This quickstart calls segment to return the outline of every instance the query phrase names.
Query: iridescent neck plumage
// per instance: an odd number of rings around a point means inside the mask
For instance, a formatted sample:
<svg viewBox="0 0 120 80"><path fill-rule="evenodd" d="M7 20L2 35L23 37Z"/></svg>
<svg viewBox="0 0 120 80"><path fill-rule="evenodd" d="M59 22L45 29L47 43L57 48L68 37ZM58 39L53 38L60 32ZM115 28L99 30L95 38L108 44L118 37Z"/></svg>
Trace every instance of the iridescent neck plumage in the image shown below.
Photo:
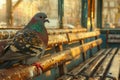
<svg viewBox="0 0 120 80"><path fill-rule="evenodd" d="M40 21L42 20L37 20L33 18L32 18L30 22L29 22L25 28L34 29L32 28L36 29L40 29L38 28L40 27L44 28L44 22Z"/></svg>

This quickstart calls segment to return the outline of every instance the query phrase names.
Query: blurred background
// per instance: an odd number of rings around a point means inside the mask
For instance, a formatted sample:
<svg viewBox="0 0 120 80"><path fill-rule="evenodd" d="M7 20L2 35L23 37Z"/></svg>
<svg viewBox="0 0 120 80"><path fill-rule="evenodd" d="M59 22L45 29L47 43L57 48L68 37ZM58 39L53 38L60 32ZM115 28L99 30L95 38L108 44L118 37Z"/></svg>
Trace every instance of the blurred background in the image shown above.
<svg viewBox="0 0 120 80"><path fill-rule="evenodd" d="M47 26L47 27L51 27L54 28L58 27L58 0L53 0L55 1L51 0L0 0L0 26L3 27L7 27L7 24L9 24L8 26L12 24L12 27L15 27L20 26L21 27L27 24L35 13L40 12L45 12L48 16L50 20L50 24L48 25ZM65 0L64 3L65 3L64 8L65 13L64 14L64 18L63 20L65 25L69 24L74 25L75 25L79 24L80 20L81 11L80 6L81 8L80 0L75 0L74 2L71 0ZM11 23L8 19L9 19L12 18L12 19ZM8 11L7 9L8 7Z"/></svg>
<svg viewBox="0 0 120 80"><path fill-rule="evenodd" d="M14 27L22 27L27 24L35 13L40 12L45 12L48 16L50 20L50 24L46 24L48 28L59 28L60 25L59 24L60 22L59 22L61 18L58 17L60 17L59 14L62 15L62 21L61 23L63 24L64 28L67 28L64 26L70 26L72 29L75 25L75 27L82 27L79 25L86 26L82 24L84 23L84 20L80 17L83 16L82 11L82 1L80 0L65 0L63 1L64 5L61 7L64 9L62 13L60 10L59 8L58 10L60 3L59 5L59 0L25 0L0 0L0 27L9 27L7 26ZM104 0L104 2L102 6L103 7L102 14L102 28L119 28L120 26L120 1L118 0ZM93 8L93 11L91 15L93 15L92 17L94 18L92 23L94 26L98 26L96 25L97 23L96 19L97 13L97 9ZM87 22L88 27L90 25L89 12L88 15L85 17L88 17ZM97 0L92 0L96 2L94 3L97 3ZM89 9L89 1L88 3L88 11ZM93 5L93 7L97 6L98 5ZM81 19L83 20L81 23Z"/></svg>

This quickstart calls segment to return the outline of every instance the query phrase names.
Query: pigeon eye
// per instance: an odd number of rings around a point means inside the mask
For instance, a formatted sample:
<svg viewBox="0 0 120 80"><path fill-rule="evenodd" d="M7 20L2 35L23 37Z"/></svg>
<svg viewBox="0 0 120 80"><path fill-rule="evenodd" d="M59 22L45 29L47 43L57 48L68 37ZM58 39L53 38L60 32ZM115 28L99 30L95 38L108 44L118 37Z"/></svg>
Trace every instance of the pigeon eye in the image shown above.
<svg viewBox="0 0 120 80"><path fill-rule="evenodd" d="M42 18L42 16L39 17Z"/></svg>

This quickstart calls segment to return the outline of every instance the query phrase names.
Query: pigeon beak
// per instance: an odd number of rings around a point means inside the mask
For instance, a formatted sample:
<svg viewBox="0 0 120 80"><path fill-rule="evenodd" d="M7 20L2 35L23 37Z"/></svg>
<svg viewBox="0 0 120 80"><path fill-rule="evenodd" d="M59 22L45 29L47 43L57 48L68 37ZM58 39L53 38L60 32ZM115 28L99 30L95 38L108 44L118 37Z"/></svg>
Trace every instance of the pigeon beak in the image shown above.
<svg viewBox="0 0 120 80"><path fill-rule="evenodd" d="M49 20L46 18L44 21L44 22L48 22L49 24Z"/></svg>

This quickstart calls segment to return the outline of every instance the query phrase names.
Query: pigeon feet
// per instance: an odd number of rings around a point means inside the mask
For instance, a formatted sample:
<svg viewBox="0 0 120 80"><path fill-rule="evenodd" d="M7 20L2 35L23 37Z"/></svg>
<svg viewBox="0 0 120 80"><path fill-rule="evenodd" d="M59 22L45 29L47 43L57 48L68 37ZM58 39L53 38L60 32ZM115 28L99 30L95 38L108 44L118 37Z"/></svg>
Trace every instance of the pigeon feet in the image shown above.
<svg viewBox="0 0 120 80"><path fill-rule="evenodd" d="M40 75L41 74L43 69L40 63L38 62L36 62L32 65L36 67L38 75Z"/></svg>

